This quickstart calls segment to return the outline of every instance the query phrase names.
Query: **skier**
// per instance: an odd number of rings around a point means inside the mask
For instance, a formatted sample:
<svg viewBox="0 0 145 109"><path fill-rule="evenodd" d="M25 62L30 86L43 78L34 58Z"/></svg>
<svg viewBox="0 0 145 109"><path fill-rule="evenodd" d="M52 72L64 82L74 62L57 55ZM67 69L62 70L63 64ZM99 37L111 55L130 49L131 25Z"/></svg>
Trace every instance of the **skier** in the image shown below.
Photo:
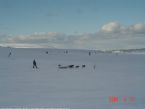
<svg viewBox="0 0 145 109"><path fill-rule="evenodd" d="M39 68L37 66L37 64L34 58L33 63L33 68L37 68L35 69Z"/></svg>

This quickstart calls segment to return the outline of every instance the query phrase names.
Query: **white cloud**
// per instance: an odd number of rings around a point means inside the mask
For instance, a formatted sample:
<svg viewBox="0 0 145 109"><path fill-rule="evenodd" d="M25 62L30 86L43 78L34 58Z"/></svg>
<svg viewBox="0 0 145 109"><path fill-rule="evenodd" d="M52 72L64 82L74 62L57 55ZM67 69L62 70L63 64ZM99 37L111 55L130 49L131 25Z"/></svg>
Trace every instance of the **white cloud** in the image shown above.
<svg viewBox="0 0 145 109"><path fill-rule="evenodd" d="M35 44L23 43L25 44L21 43L3 43L1 44L0 45L1 46L5 47L9 47L22 48L50 48L48 47L52 48L54 48L44 44Z"/></svg>
<svg viewBox="0 0 145 109"><path fill-rule="evenodd" d="M104 25L101 29L102 32L107 33L116 33L121 32L122 28L122 25L120 23L116 22L111 22L109 23Z"/></svg>
<svg viewBox="0 0 145 109"><path fill-rule="evenodd" d="M26 35L21 35L8 37L4 39L3 38L3 43L4 43L10 46L19 47L33 47L38 48L42 47L61 48L73 48L92 49L115 49L120 48L118 49L127 48L141 48L145 47L145 24L143 23L134 24L127 27L126 27L121 24L117 22L111 22L107 24L106 24L100 28L100 30L95 33L91 33L73 34L69 35L64 33L54 32L46 32L48 33L42 32L37 32L32 34Z"/></svg>
<svg viewBox="0 0 145 109"><path fill-rule="evenodd" d="M101 32L109 34L107 33L114 33L112 34L117 33L122 34L127 33L132 34L130 33L136 34L140 34L145 33L145 23L139 23L131 25L127 27L124 26L117 22L111 22L107 24L106 24L103 26L102 27L100 30Z"/></svg>
<svg viewBox="0 0 145 109"><path fill-rule="evenodd" d="M130 31L134 33L145 33L145 24L139 23L137 24L131 25L129 28Z"/></svg>
<svg viewBox="0 0 145 109"><path fill-rule="evenodd" d="M66 34L54 32L50 32L46 33L42 32L38 33L37 32L29 35L21 35L14 37L9 38L8 41L8 42L13 43L18 43L16 42L21 43L19 42L24 43L28 42L31 43L29 42L33 43L34 41L34 43L39 42L49 42L50 41L54 42L57 41L55 42L60 41L64 41L65 35Z"/></svg>

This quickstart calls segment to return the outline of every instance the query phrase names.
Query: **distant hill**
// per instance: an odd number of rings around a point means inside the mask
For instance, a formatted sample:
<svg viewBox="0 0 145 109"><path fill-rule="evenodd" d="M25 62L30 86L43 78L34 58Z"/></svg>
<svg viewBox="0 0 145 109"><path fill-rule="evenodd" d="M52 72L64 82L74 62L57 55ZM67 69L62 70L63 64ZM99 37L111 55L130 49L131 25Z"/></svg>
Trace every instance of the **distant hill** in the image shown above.
<svg viewBox="0 0 145 109"><path fill-rule="evenodd" d="M114 50L108 51L106 52L115 53L145 53L145 48L142 48L138 49L124 49Z"/></svg>
<svg viewBox="0 0 145 109"><path fill-rule="evenodd" d="M97 54L98 53L141 53L145 54L145 48L133 49L123 49L109 50L94 50L80 49L63 49L53 48L49 47L51 48L47 47L49 48L37 48L39 49L54 50L61 51L68 50L72 52L85 52L83 53L89 52ZM12 48L14 47L4 46L0 46L0 48ZM27 48L29 49L33 49L34 48ZM20 49L24 49L24 48L18 48ZM26 49L27 49L26 47L25 50ZM36 47L35 49L37 49Z"/></svg>

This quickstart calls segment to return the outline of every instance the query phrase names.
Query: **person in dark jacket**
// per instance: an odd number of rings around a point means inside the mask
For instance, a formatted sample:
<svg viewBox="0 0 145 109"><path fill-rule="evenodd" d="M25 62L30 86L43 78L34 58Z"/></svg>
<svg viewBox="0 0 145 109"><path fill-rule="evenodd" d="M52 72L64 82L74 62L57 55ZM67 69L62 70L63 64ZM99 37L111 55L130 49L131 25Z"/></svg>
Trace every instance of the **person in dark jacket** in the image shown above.
<svg viewBox="0 0 145 109"><path fill-rule="evenodd" d="M35 69L39 68L37 66L37 64L34 58L33 63L33 68L37 68Z"/></svg>

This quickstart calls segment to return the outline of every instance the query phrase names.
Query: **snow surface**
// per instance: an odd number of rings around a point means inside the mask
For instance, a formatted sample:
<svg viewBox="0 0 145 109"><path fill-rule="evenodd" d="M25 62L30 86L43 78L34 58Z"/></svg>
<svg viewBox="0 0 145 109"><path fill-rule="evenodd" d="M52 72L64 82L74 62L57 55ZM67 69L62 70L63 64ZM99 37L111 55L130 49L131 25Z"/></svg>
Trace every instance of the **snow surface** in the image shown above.
<svg viewBox="0 0 145 109"><path fill-rule="evenodd" d="M141 54L122 54L100 53L96 53L92 52L91 56L87 55L89 51L81 50L68 50L68 54L63 53L66 50L52 49L21 49L15 48L11 49L9 48L0 48L0 108L24 107L27 108L33 107L42 108L59 108L82 109L145 109L145 55ZM77 68L59 69L57 64L66 65L70 65L72 64L80 66L84 64L87 66L84 68ZM133 103L129 101L123 103L120 99L124 97L129 97L134 95L135 99ZM115 103L109 103L109 96L116 96L119 98L119 102ZM32 69L32 63L33 59L36 59L39 69ZM12 52L12 56L8 57L10 50ZM48 50L48 54L44 53ZM94 69L94 65L97 67Z"/></svg>

